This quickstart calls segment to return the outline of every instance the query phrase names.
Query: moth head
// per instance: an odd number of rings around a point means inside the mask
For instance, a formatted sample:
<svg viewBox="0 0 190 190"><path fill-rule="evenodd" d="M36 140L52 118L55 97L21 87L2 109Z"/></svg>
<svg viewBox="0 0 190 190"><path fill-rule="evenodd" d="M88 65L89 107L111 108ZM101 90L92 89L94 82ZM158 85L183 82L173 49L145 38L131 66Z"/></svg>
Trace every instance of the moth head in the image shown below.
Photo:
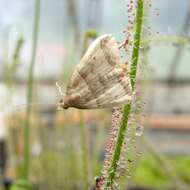
<svg viewBox="0 0 190 190"><path fill-rule="evenodd" d="M63 99L61 99L58 104L58 110L67 109L70 107L65 104Z"/></svg>

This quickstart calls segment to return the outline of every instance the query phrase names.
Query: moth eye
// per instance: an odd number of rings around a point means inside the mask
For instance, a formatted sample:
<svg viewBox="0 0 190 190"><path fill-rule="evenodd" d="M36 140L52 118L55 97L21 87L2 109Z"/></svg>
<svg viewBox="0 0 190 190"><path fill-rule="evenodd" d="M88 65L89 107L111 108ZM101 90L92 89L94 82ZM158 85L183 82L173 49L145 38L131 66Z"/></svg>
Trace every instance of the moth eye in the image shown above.
<svg viewBox="0 0 190 190"><path fill-rule="evenodd" d="M59 103L63 103L63 99L62 98L59 102Z"/></svg>
<svg viewBox="0 0 190 190"><path fill-rule="evenodd" d="M101 178L100 176L96 176L95 179L96 183L100 182Z"/></svg>
<svg viewBox="0 0 190 190"><path fill-rule="evenodd" d="M93 60L96 60L96 57L93 57Z"/></svg>

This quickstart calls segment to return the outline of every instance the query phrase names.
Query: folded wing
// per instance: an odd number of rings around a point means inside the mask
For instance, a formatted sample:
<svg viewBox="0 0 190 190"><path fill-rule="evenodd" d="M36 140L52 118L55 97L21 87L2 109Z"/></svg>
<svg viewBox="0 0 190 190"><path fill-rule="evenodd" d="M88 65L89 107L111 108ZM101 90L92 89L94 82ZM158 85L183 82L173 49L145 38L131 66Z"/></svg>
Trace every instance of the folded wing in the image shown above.
<svg viewBox="0 0 190 190"><path fill-rule="evenodd" d="M129 78L126 74L126 70L120 66L121 62L117 42L109 33L100 37L93 42L80 62L77 66L72 76L67 88L64 103L65 108L68 107L74 107L82 109L105 108L111 107L120 106L128 102L131 98L131 87Z"/></svg>

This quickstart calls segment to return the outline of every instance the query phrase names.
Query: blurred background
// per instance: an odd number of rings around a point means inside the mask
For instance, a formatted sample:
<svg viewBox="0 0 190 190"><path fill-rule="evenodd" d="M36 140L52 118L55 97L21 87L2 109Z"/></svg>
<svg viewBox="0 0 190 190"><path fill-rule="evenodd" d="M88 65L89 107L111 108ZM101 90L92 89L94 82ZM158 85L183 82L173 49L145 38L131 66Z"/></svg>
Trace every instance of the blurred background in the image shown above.
<svg viewBox="0 0 190 190"><path fill-rule="evenodd" d="M85 130L81 131L80 124L80 113L73 108L65 112L57 112L56 106L61 96L55 84L58 82L61 87L65 87L74 67L79 62L84 32L90 28L96 29L99 34L111 33L119 41L124 40L123 30L128 26L127 7L128 0L41 0L41 5L38 43L36 61L34 72L33 99L30 103L32 110L30 137L30 177L35 189L55 190L60 189L69 190L84 189L84 175L82 171L84 158L88 160L87 173L89 186L93 188L94 183L94 177L100 175L104 157L105 144L108 137L111 120L111 110L104 110L84 111ZM190 2L186 0L152 0L151 7L145 9L146 18L144 23L143 44L141 50L141 63L146 67L144 72L145 76L143 89L144 93L143 116L143 135L139 135L142 142L138 145L141 155L136 159L134 170L128 179L124 178L121 183L122 189L163 189L190 189L190 74L190 42L189 38L190 32ZM26 110L27 98L27 82L29 66L31 58L31 51L35 1L13 0L0 0L0 139L0 178L1 182L0 189L4 189L3 183L8 187L11 182L22 176L24 143L23 138L23 128ZM81 141L84 136L85 142Z"/></svg>

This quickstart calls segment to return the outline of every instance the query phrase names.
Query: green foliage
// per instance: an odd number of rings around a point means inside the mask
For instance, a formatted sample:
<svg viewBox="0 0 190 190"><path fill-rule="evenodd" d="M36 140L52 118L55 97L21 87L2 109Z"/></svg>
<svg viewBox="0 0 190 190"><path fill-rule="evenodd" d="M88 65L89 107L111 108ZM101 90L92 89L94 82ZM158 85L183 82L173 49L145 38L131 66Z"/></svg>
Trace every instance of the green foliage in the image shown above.
<svg viewBox="0 0 190 190"><path fill-rule="evenodd" d="M32 185L29 181L22 179L15 181L11 187L11 189L9 190L32 190Z"/></svg>
<svg viewBox="0 0 190 190"><path fill-rule="evenodd" d="M90 29L86 31L85 30L83 41L82 50L82 54L83 56L86 51L89 45L89 41L90 39L94 39L97 38L98 34L96 30L94 29Z"/></svg>
<svg viewBox="0 0 190 190"><path fill-rule="evenodd" d="M63 125L54 125L53 129L46 127L40 127L38 133L40 133L40 143L43 147L42 151L39 156L33 157L31 165L31 175L34 181L38 186L39 190L43 190L44 189L49 190L56 189L77 190L84 189L84 181L83 174L84 170L82 168L84 162L83 158L81 154L80 133L79 132L80 128L79 123L75 124L72 122L66 120L72 116L67 115L64 117L65 121ZM85 152L91 156L89 168L93 176L97 176L102 162L99 158L100 153L104 143L104 138L106 134L103 122L98 124L98 120L94 125L96 128L92 135L89 130L91 126L85 126L89 133L92 138L90 140L94 142L93 146L88 140L88 145L91 145L91 149ZM89 180L88 185L89 189L93 186L94 180ZM76 114L71 111L71 113Z"/></svg>
<svg viewBox="0 0 190 190"><path fill-rule="evenodd" d="M149 187L153 188L160 187L158 188L162 187L162 188L173 185L173 181L169 178L163 170L165 168L160 167L160 166L157 161L156 161L152 155L147 155L143 157L142 158L138 166L134 176L133 183L137 184L136 185ZM190 166L190 156L186 155L182 156L170 156L170 159L172 163L172 165L176 170L183 181L184 181L188 184L190 184L190 170L188 169Z"/></svg>
<svg viewBox="0 0 190 190"><path fill-rule="evenodd" d="M27 102L26 119L24 129L24 162L23 177L26 179L28 179L29 171L29 167L30 149L30 130L31 110L32 112L31 107L30 105L32 101L33 86L34 76L33 77L35 63L36 57L37 48L38 36L39 27L40 9L40 0L36 0L35 5L35 9L34 26L33 33L32 48L32 52L31 59L28 76L27 95Z"/></svg>
<svg viewBox="0 0 190 190"><path fill-rule="evenodd" d="M139 165L135 173L135 177L134 178L135 184L137 184L141 186L145 186L160 187L166 185L167 181L168 182L165 176L163 176L163 175L159 167L160 167L157 162L154 158L150 156L151 157L144 157L139 164Z"/></svg>
<svg viewBox="0 0 190 190"><path fill-rule="evenodd" d="M172 162L172 163L178 173L178 174L181 178L183 180L188 184L190 185L190 168L189 170L190 166L190 156L188 155L183 155L185 156L180 156L174 157L172 160L171 158Z"/></svg>

